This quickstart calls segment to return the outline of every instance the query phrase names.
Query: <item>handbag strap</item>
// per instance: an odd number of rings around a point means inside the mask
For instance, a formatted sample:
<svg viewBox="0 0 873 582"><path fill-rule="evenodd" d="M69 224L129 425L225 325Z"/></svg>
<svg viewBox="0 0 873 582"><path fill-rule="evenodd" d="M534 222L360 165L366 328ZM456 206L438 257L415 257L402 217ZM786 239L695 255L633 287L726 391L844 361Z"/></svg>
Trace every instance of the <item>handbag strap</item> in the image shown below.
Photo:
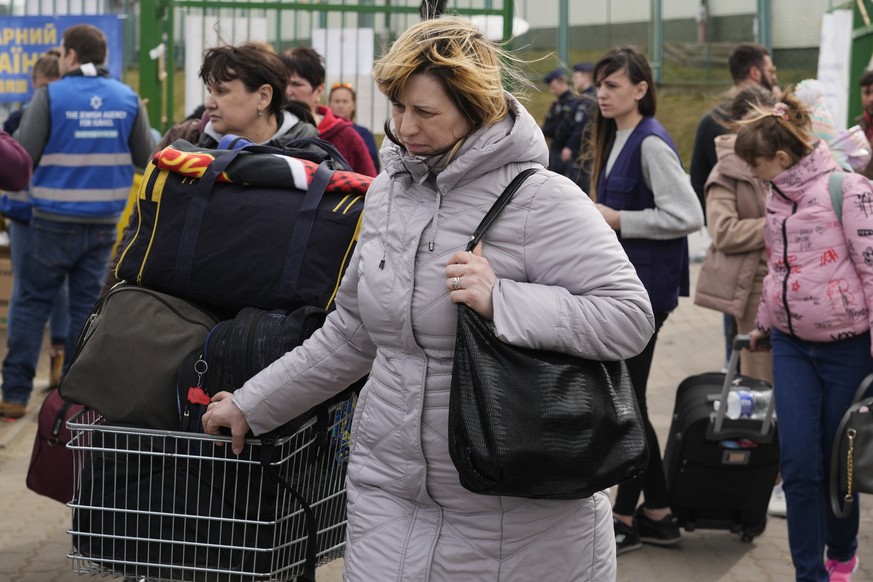
<svg viewBox="0 0 873 582"><path fill-rule="evenodd" d="M486 214L473 233L466 247L466 251L472 251L481 239L484 234L498 216L511 200L523 182L531 175L537 172L538 168L529 168L518 174L510 183Z"/></svg>
<svg viewBox="0 0 873 582"><path fill-rule="evenodd" d="M850 407L844 414L835 435L830 463L830 489L829 493L831 508L835 516L843 518L848 516L854 503L854 496L848 497L841 492L839 479L841 472L847 471L846 462L841 458L842 446L846 436L847 425L853 413L859 408L858 404L864 399L873 382L873 374L869 374L862 382L857 390Z"/></svg>
<svg viewBox="0 0 873 582"><path fill-rule="evenodd" d="M852 401L852 404L856 404L865 398L868 392L873 384L873 374L870 374L862 381L858 388Z"/></svg>
<svg viewBox="0 0 873 582"><path fill-rule="evenodd" d="M830 484L829 493L831 509L836 517L843 518L848 516L852 508L854 501L854 496L849 497L841 492L839 479L841 472L847 471L847 466L845 459L841 458L842 445L845 441L847 425L856 406L854 404L844 415L840 423L835 435L830 463Z"/></svg>

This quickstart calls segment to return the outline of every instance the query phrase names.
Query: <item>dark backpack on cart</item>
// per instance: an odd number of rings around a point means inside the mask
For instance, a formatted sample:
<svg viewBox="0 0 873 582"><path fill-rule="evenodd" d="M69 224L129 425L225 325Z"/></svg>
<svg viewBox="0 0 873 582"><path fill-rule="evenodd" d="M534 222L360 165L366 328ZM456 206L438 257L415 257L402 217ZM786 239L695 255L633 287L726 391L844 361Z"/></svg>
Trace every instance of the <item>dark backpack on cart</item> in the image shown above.
<svg viewBox="0 0 873 582"><path fill-rule="evenodd" d="M249 379L311 336L324 322L327 314L323 308L304 306L292 311L274 310L269 311L250 307L243 309L232 319L220 322L209 332L203 343L185 357L178 368L177 386L181 430L188 432L202 432L201 419L212 396L222 391L233 391L240 387ZM286 435L293 431L293 426L277 429L276 435Z"/></svg>

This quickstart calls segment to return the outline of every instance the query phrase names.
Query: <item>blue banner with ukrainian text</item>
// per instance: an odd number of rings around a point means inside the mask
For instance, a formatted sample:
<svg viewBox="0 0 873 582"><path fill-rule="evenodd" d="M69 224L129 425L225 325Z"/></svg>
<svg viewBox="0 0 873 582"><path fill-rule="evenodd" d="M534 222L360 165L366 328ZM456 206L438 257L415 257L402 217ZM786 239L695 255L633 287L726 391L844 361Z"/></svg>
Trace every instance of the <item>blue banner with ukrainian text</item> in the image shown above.
<svg viewBox="0 0 873 582"><path fill-rule="evenodd" d="M70 15L57 17L45 16L0 16L0 102L26 102L30 100L33 90L30 77L33 65L46 50L59 47L64 29L77 24L91 24L100 29L106 36L108 50L106 64L112 77L121 80L123 51L122 25L118 15Z"/></svg>

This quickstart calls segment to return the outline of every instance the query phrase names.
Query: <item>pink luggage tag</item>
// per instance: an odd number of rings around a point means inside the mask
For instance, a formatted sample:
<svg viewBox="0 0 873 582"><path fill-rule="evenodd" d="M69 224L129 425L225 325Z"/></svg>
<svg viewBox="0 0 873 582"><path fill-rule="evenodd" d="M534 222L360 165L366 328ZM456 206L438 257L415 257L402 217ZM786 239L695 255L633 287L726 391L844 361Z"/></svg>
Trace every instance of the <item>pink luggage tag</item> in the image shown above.
<svg viewBox="0 0 873 582"><path fill-rule="evenodd" d="M187 398L188 402L195 404L199 404L208 405L211 401L209 395L205 392L201 386L193 386L188 388L188 393Z"/></svg>

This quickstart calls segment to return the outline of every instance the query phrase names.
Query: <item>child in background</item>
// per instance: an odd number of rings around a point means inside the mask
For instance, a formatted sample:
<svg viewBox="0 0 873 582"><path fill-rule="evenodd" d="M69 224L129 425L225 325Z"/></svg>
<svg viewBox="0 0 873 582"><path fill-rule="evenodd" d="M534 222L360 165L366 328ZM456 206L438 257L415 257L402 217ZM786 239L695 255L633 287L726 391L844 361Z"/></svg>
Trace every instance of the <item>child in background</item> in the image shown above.
<svg viewBox="0 0 873 582"><path fill-rule="evenodd" d="M769 186L764 231L769 266L752 336L752 350L760 338L769 334L773 352L774 387L780 434L780 467L787 504L788 536L797 581L849 581L858 564L857 537L859 518L857 502L847 519L836 518L829 509L827 475L835 431L860 382L873 371L869 320L873 307L873 195L870 182L861 175L846 173L842 180L843 212L841 221L835 213L828 189L831 174L842 171L825 142L812 135L810 111L789 91L773 108L756 108L755 115L740 123L735 149L737 155L749 164L753 176Z"/></svg>

